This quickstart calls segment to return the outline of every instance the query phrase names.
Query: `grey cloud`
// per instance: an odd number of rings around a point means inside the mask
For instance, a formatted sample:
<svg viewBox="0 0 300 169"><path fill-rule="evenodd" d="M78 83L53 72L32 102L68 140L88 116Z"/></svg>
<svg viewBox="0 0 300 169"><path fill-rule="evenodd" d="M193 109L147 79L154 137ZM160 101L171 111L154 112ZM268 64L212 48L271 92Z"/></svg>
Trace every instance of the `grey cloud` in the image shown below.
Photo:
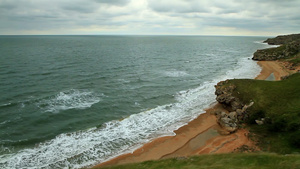
<svg viewBox="0 0 300 169"><path fill-rule="evenodd" d="M141 30L147 29L148 32L156 32L158 31L167 32L172 28L178 32L181 28L187 30L189 29L200 30L204 27L208 28L212 27L216 28L229 27L239 30L260 31L275 29L279 32L286 30L290 32L297 32L300 26L300 16L299 12L300 0L294 0L287 1L277 0L228 0L224 1L214 0L147 0L146 6L142 3L135 3L140 1L124 0L42 0L0 0L0 34L5 34L6 29L17 32L23 30L70 30L78 28L82 28L86 30L91 26L101 28L124 26L124 28L136 28L137 24ZM133 30L123 30L127 32Z"/></svg>
<svg viewBox="0 0 300 169"><path fill-rule="evenodd" d="M83 13L91 13L95 12L96 8L97 10L99 5L94 3L86 3L85 1L81 1L76 3L71 3L70 5L70 3L62 5L62 9L76 12Z"/></svg>
<svg viewBox="0 0 300 169"><path fill-rule="evenodd" d="M115 5L119 6L123 6L129 3L131 1L129 0L94 0L95 2L103 4Z"/></svg>
<svg viewBox="0 0 300 169"><path fill-rule="evenodd" d="M15 6L11 4L0 4L0 9L3 10L10 10L14 8L15 8Z"/></svg>
<svg viewBox="0 0 300 169"><path fill-rule="evenodd" d="M162 14L170 16L174 16L181 19L190 18L188 19L195 18L194 23L200 28L204 26L225 27L230 27L243 30L258 31L268 30L271 28L279 30L295 30L295 24L299 26L300 22L297 23L298 19L300 16L299 11L300 1L298 0L285 1L279 0L263 0L265 1L257 0L250 1L248 0L230 0L222 2L215 0L207 1L207 3L197 3L193 0L189 1L180 1L184 3L180 4L172 3L176 1L163 0L159 3L149 0L149 7L153 10ZM196 8L199 4L203 10L205 9L203 14L197 12ZM185 12L193 13L195 14L188 15L182 14Z"/></svg>
<svg viewBox="0 0 300 169"><path fill-rule="evenodd" d="M220 9L219 12L218 10L216 14L233 14L241 12L241 10L237 9L232 9L228 8L230 9Z"/></svg>
<svg viewBox="0 0 300 169"><path fill-rule="evenodd" d="M70 30L76 28L81 28L88 27L92 25L103 26L118 26L126 24L129 24L125 22L127 21L121 22L114 21L114 17L130 14L126 11L113 11L108 10L110 6L116 6L120 7L129 3L128 0L97 1L93 0L66 0L62 1L58 0L47 0L41 1L39 0L27 2L27 0L0 0L0 34L5 34L5 32L13 31L17 32L21 31L34 30L44 31L51 30Z"/></svg>
<svg viewBox="0 0 300 169"><path fill-rule="evenodd" d="M194 12L201 13L206 13L210 10L207 9L198 2L200 1L194 1L196 0L190 1L184 1L180 0L176 1L170 0L164 0L160 1L152 0L148 0L148 4L149 8L157 12L164 12L183 13L196 13Z"/></svg>

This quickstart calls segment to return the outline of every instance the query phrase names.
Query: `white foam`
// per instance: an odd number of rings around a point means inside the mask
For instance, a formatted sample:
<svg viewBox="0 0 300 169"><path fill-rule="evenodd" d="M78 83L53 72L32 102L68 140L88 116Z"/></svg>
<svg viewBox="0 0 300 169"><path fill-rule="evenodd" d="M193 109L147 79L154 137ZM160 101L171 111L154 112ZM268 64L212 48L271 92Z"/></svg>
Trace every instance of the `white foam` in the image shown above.
<svg viewBox="0 0 300 169"><path fill-rule="evenodd" d="M281 45L269 45L268 43L261 41L254 41L254 43L262 44L265 45L265 48L269 48L278 47Z"/></svg>
<svg viewBox="0 0 300 169"><path fill-rule="evenodd" d="M9 106L13 103L8 102L10 103L5 103L0 105L0 107L4 107Z"/></svg>
<svg viewBox="0 0 300 169"><path fill-rule="evenodd" d="M5 120L7 121L0 122L0 125L3 125L10 122L10 120Z"/></svg>
<svg viewBox="0 0 300 169"><path fill-rule="evenodd" d="M61 92L54 96L55 97L47 98L42 100L37 103L37 106L44 110L46 112L52 112L57 113L62 110L75 109L83 109L91 107L93 104L98 103L103 95L102 93L98 95L90 91L82 90L72 89L67 91Z"/></svg>

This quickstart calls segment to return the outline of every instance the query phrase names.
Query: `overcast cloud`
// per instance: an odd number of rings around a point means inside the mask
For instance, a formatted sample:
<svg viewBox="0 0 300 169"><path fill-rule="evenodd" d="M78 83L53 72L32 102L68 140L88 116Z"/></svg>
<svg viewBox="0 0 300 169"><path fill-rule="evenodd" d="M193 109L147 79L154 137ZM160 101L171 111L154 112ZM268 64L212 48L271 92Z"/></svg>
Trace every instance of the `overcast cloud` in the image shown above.
<svg viewBox="0 0 300 169"><path fill-rule="evenodd" d="M4 35L9 34L158 34L193 35L269 35L274 36L280 34L300 33L300 14L299 10L300 4L300 0L291 0L287 1L277 0L179 0L0 0L0 34Z"/></svg>

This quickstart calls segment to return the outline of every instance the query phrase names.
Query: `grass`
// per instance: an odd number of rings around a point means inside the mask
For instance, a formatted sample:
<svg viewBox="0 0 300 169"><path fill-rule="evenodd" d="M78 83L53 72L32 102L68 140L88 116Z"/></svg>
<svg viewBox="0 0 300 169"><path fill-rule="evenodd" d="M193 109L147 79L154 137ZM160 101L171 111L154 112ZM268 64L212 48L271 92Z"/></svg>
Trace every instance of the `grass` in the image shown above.
<svg viewBox="0 0 300 169"><path fill-rule="evenodd" d="M223 154L205 155L195 156L187 158L175 158L162 160L152 161L148 161L140 163L115 166L107 167L103 167L106 169L257 169L255 168L264 169L281 169L285 168L294 169L300 169L300 155L290 155L288 156L272 154L263 154L253 153L249 154L235 153L229 154Z"/></svg>
<svg viewBox="0 0 300 169"><path fill-rule="evenodd" d="M288 79L281 81L263 81L259 80L237 79L231 80L228 84L232 83L236 85L236 89L233 94L247 104L253 101L254 105L250 109L251 116L250 121L254 122L255 119L260 118L270 118L272 124L282 121L287 122L281 126L277 126L279 130L283 131L296 129L296 130L300 128L300 73L295 73L297 74L291 75Z"/></svg>
<svg viewBox="0 0 300 169"><path fill-rule="evenodd" d="M274 48L270 48L262 49L267 53L284 53L282 52L286 49L286 45L281 45L281 46Z"/></svg>
<svg viewBox="0 0 300 169"><path fill-rule="evenodd" d="M249 110L250 117L247 121L254 132L261 138L260 140L262 147L270 151L284 154L287 153L300 152L300 74L297 73L282 81L268 81L254 80L240 79L230 80L228 84L232 83L237 86L236 90L234 91L234 95L242 100L242 102L247 104L253 101L254 105ZM266 120L264 125L260 126L254 125L256 119L260 119L265 118Z"/></svg>

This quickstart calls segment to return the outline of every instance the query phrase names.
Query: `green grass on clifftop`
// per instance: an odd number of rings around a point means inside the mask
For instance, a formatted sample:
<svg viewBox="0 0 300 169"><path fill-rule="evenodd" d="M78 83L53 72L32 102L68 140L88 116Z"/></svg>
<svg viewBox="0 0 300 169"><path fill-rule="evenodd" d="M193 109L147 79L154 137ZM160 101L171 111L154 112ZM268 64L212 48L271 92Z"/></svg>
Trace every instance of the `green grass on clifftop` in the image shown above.
<svg viewBox="0 0 300 169"><path fill-rule="evenodd" d="M288 79L281 81L272 81L252 80L240 79L230 80L229 82L237 86L233 94L237 97L241 99L243 103L247 104L253 101L254 105L249 110L249 114L250 116L248 122L254 124L257 119L265 118L265 124L260 126L252 125L252 127L261 138L259 139L265 149L266 150L281 153L289 153L300 152L300 73L292 74Z"/></svg>
<svg viewBox="0 0 300 169"><path fill-rule="evenodd" d="M231 154L221 154L207 155L195 156L187 158L176 158L154 161L149 161L140 163L123 165L119 166L105 167L105 169L300 169L300 155L289 155L289 156L270 154L238 154L233 153Z"/></svg>

